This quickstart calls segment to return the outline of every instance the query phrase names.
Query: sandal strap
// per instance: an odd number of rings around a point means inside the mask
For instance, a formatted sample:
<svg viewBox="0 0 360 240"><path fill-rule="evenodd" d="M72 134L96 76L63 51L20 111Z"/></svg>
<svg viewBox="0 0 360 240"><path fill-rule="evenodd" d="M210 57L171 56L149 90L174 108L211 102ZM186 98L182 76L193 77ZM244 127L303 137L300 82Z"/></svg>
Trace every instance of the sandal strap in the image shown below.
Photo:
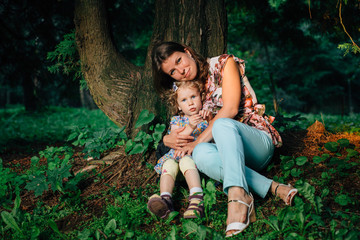
<svg viewBox="0 0 360 240"><path fill-rule="evenodd" d="M193 196L189 196L189 204L187 208L184 213L184 218L197 218L197 214L201 217L203 217L204 213L203 196L201 195L191 195Z"/></svg>
<svg viewBox="0 0 360 240"><path fill-rule="evenodd" d="M235 202L243 204L247 206L248 207L250 207L250 205L240 200L235 199L233 200L229 200L228 203Z"/></svg>
<svg viewBox="0 0 360 240"><path fill-rule="evenodd" d="M275 189L275 196L277 196L277 192L278 188L281 184L278 184Z"/></svg>
<svg viewBox="0 0 360 240"><path fill-rule="evenodd" d="M203 195L193 194L195 195L192 195L188 197L189 201L198 199L199 200L203 200Z"/></svg>

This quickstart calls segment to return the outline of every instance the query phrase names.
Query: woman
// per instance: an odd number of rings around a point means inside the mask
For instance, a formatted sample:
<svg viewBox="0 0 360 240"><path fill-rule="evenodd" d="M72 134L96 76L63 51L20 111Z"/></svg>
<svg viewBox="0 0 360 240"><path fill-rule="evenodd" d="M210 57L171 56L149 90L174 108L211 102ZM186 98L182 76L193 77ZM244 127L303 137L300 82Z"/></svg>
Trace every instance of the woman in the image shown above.
<svg viewBox="0 0 360 240"><path fill-rule="evenodd" d="M297 190L289 185L280 184L260 175L257 171L264 169L271 160L275 146L281 146L282 141L280 136L270 123L271 118L264 115L265 107L257 103L257 99L244 73L245 71L244 61L230 55L223 55L206 60L189 47L175 42L164 42L155 46L152 53L153 69L153 76L155 88L163 95L171 91L173 81L188 81L196 79L202 80L206 85L206 98L203 108L212 112L214 116L208 127L195 141L191 142L192 138L179 135L183 129L172 131L170 135L166 135L163 140L165 145L178 150L183 155L192 153L195 162L199 170L211 178L223 182L224 191L228 196L228 211L226 236L233 236L243 231L255 218L254 201L249 189L264 198L269 190L276 196L278 196L289 206ZM212 139L216 143L209 143Z"/></svg>

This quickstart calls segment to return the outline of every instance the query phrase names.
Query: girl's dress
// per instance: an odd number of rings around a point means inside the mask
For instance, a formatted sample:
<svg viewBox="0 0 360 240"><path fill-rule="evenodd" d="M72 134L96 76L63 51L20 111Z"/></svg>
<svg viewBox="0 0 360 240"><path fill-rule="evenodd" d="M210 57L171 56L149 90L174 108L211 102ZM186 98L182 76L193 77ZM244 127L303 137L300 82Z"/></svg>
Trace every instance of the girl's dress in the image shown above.
<svg viewBox="0 0 360 240"><path fill-rule="evenodd" d="M180 159L179 157L175 158L174 155L175 151L176 150L172 149L170 151L160 158L154 168L157 173L161 175L161 170L163 165L166 160L170 159L174 159L178 162ZM173 116L170 122L170 126L168 130L168 134L170 134L171 126L175 125L179 127L180 128L188 125L189 121L188 117L182 116ZM196 139L208 126L208 121L204 120L200 123L199 123L192 133L191 136L192 136Z"/></svg>

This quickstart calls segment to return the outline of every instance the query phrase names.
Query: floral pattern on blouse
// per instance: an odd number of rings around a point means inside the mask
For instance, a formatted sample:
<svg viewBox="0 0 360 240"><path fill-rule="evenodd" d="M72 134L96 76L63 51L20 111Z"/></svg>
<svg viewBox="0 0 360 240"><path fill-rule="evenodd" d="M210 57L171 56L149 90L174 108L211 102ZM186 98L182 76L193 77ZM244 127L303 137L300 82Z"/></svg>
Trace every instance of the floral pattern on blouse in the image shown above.
<svg viewBox="0 0 360 240"><path fill-rule="evenodd" d="M206 83L206 92L207 92L205 101L203 105L203 109L211 111L215 115L223 107L222 92L222 80L223 70L229 57L232 57L238 65L241 73L241 85L242 91L238 114L235 119L248 125L265 132L267 134L272 138L273 143L276 147L280 147L282 144L282 140L280 135L276 129L271 124L275 118L265 114L265 105L257 103L256 95L252 89L250 84L245 75L245 65L244 60L238 58L232 55L224 54L219 56L209 59L209 76Z"/></svg>
<svg viewBox="0 0 360 240"><path fill-rule="evenodd" d="M175 149L171 149L170 151L160 158L154 168L157 173L161 175L161 170L163 165L166 160L170 159L174 159L178 162L180 159L180 157L174 158ZM188 117L182 116L173 116L170 122L170 126L167 133L170 134L171 130L171 126L175 125L179 127L180 128L188 125L189 121ZM198 124L191 135L192 136L194 137L194 141L208 126L208 122L205 120Z"/></svg>

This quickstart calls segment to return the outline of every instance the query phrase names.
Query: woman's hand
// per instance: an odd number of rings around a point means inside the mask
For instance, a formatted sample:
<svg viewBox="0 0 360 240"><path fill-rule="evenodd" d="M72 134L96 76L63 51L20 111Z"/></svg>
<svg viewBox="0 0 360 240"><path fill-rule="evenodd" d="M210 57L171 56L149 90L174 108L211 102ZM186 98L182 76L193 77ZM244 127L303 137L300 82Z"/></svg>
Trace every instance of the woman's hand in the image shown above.
<svg viewBox="0 0 360 240"><path fill-rule="evenodd" d="M187 135L181 135L181 133L185 128L186 127L182 127L182 128L171 130L171 133L163 137L163 141L165 145L166 146L175 149L175 150L180 149L188 143L194 140L194 137Z"/></svg>
<svg viewBox="0 0 360 240"><path fill-rule="evenodd" d="M198 144L195 140L194 142L190 142L188 143L183 147L179 149L175 150L174 157L179 157L177 156L184 157L186 155L191 155L195 147Z"/></svg>

